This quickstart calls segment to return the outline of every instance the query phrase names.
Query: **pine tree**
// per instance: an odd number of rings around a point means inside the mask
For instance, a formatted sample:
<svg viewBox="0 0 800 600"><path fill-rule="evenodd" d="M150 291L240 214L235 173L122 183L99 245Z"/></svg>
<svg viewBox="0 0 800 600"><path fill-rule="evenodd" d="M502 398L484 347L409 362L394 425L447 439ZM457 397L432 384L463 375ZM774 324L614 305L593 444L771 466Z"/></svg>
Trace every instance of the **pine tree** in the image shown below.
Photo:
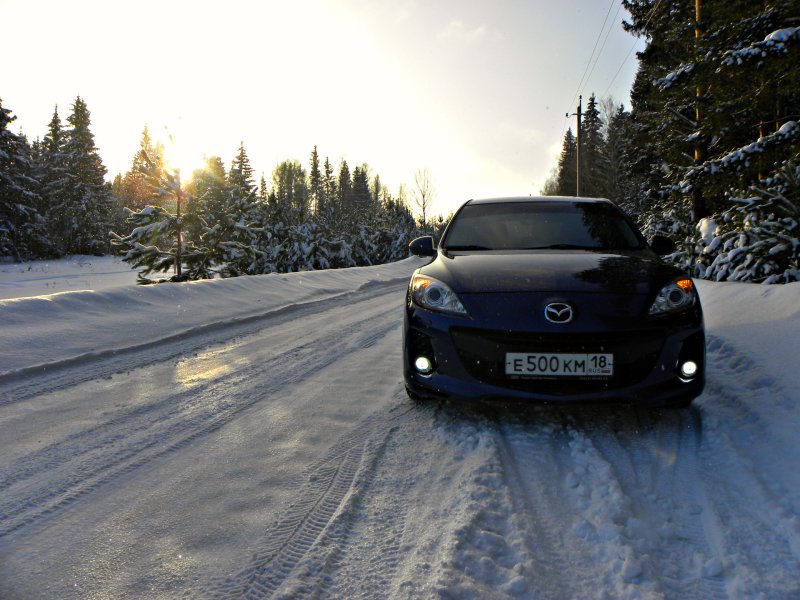
<svg viewBox="0 0 800 600"><path fill-rule="evenodd" d="M787 162L775 177L770 178L751 188L747 194L738 194L731 198L731 206L715 219L705 219L698 228L695 240L697 258L694 262L695 275L718 281L749 281L765 283L787 283L800 280L800 163Z"/></svg>
<svg viewBox="0 0 800 600"><path fill-rule="evenodd" d="M259 186L258 197L259 203L265 206L267 205L268 197L268 192L267 183L265 178L263 172L262 173Z"/></svg>
<svg viewBox="0 0 800 600"><path fill-rule="evenodd" d="M229 183L239 188L244 196L248 196L255 192L256 188L253 176L253 170L250 164L250 160L241 141L239 150L237 154L234 158L228 176Z"/></svg>
<svg viewBox="0 0 800 600"><path fill-rule="evenodd" d="M149 205L157 204L159 200L153 193L152 188L148 182L148 172L155 170L152 176L163 177L165 173L165 167L164 146L159 142L154 144L149 133L148 127L145 126L141 137L139 149L134 156L130 170L124 175L121 188L120 199L124 206L137 210ZM153 167L148 166L151 162Z"/></svg>
<svg viewBox="0 0 800 600"><path fill-rule="evenodd" d="M187 240L199 245L205 226L212 226L223 219L227 208L227 200L228 196L225 165L221 158L217 156L206 157L205 166L194 171L190 182L185 188L187 200L187 213L195 214L199 217L191 223L187 223L185 234Z"/></svg>
<svg viewBox="0 0 800 600"><path fill-rule="evenodd" d="M8 125L16 119L11 110L4 108L0 99L0 256L20 260L41 254L47 250L48 242L44 235L42 218L35 208L40 199L35 190L39 183L31 177L30 148L25 138L8 130Z"/></svg>
<svg viewBox="0 0 800 600"><path fill-rule="evenodd" d="M606 186L606 197L623 208L633 216L638 216L641 212L636 191L631 183L632 179L630 168L630 145L629 141L630 115L625 109L623 105L619 105L615 113L610 117L606 129L606 137L604 151L607 167Z"/></svg>
<svg viewBox="0 0 800 600"><path fill-rule="evenodd" d="M372 212L372 194L369 186L368 165L355 166L352 179L352 196L351 205L353 218L353 222L358 223L369 223L373 217Z"/></svg>
<svg viewBox="0 0 800 600"><path fill-rule="evenodd" d="M67 120L71 127L67 130L63 147L65 160L65 179L62 196L50 207L49 226L56 225L52 234L60 253L100 254L108 250L110 224L113 201L110 186L104 179L106 172L94 143L94 137L90 130L90 114L84 101L78 96L72 108L73 112Z"/></svg>
<svg viewBox="0 0 800 600"><path fill-rule="evenodd" d="M277 218L287 224L297 224L304 223L309 213L308 208L308 201L309 193L305 170L297 160L286 160L278 164L272 174L274 199Z"/></svg>
<svg viewBox="0 0 800 600"><path fill-rule="evenodd" d="M339 194L337 179L332 165L327 157L326 158L323 166L322 183L322 191L317 209L317 217L319 221L331 229L335 228L335 217L337 201Z"/></svg>
<svg viewBox="0 0 800 600"><path fill-rule="evenodd" d="M566 196L575 196L577 193L577 167L576 163L577 155L577 142L575 136L569 128L565 135L561 153L558 164L558 174L556 184L557 195Z"/></svg>
<svg viewBox="0 0 800 600"><path fill-rule="evenodd" d="M344 231L345 225L351 223L353 211L352 204L352 182L350 170L346 160L342 159L340 165L337 183L337 187L338 193L335 208L334 226L336 231Z"/></svg>
<svg viewBox="0 0 800 600"><path fill-rule="evenodd" d="M309 203L310 211L314 214L318 214L321 204L324 204L323 196L322 175L320 168L319 158L316 144L311 152L310 161L310 167L308 179L309 197Z"/></svg>
<svg viewBox="0 0 800 600"><path fill-rule="evenodd" d="M125 207L131 232L124 236L111 231L110 235L112 245L123 253L122 260L139 269L138 283L143 284L155 283L147 275L174 269L175 273L169 281L181 281L208 278L214 274L215 256L208 248L199 248L184 235L187 230L202 230L205 224L196 212L185 208L197 205L184 195L179 172L161 168L145 155L145 165L142 169L153 194L162 200L156 205L149 205L137 211ZM175 206L176 213L169 212L165 206Z"/></svg>
<svg viewBox="0 0 800 600"><path fill-rule="evenodd" d="M761 3L742 0L698 4L660 3L651 0L624 0L633 20L625 26L630 32L649 38L648 46L640 55L640 69L632 93L633 106L634 140L642 158L635 170L650 189L650 198L664 211L681 211L688 214L692 224L711 213L724 208L727 196L735 189L752 184L772 166L782 163L796 151L797 139L794 135L774 135L758 148L761 160L735 162L723 159L740 149L751 146L767 130L776 131L786 122L787 116L800 112L800 101L797 68L800 33L791 19L796 17L796 2L789 0ZM698 22L696 8L701 8Z"/></svg>
<svg viewBox="0 0 800 600"><path fill-rule="evenodd" d="M602 134L603 124L595 95L592 93L583 116L582 125L582 136L580 152L581 166L581 195L587 197L606 197L608 185L607 179L608 171L608 163L605 151L605 141Z"/></svg>
<svg viewBox="0 0 800 600"><path fill-rule="evenodd" d="M61 254L64 250L59 242L60 236L59 228L62 222L61 215L62 205L68 180L67 173L67 160L64 149L66 135L56 106L49 124L47 133L35 152L34 159L34 174L39 183L38 191L41 197L39 210L43 217L48 238L51 242L52 250L55 254Z"/></svg>

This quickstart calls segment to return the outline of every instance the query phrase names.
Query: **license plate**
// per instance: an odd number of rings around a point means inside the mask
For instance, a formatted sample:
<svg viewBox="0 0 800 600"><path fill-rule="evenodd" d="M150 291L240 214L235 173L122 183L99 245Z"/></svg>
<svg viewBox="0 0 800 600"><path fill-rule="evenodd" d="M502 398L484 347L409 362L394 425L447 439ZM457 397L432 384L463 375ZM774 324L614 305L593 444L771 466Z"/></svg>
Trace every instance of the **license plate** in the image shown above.
<svg viewBox="0 0 800 600"><path fill-rule="evenodd" d="M602 353L506 353L505 369L506 375L512 376L545 377L608 377L613 375L613 354Z"/></svg>

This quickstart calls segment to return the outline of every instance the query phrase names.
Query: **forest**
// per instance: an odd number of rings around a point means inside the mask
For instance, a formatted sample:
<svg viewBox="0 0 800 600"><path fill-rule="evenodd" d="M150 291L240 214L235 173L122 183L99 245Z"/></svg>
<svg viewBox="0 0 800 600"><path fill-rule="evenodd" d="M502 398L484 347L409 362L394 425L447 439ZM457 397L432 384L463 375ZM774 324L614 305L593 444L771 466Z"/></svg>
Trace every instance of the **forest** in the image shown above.
<svg viewBox="0 0 800 600"><path fill-rule="evenodd" d="M221 157L212 156L183 183L179 172L166 166L163 144L153 141L146 126L129 170L109 183L91 131L89 110L83 98L77 98L64 126L56 108L44 139L29 143L25 136L12 133L7 127L16 117L0 104L0 159L2 166L0 221L0 257L13 260L56 257L72 254L119 254L140 272L140 283L150 283L149 274L173 271L170 281L379 264L407 257L407 244L415 236L438 231L447 223L443 217L415 219L408 204L415 201L419 208L430 210L430 176L425 169L415 175L414 199L407 198L404 185L395 198L367 164L356 165L352 172L343 158L336 171L327 157L322 162L315 146L311 152L308 172L298 160L285 160L276 166L269 185L263 176L258 184L243 143L227 169Z"/></svg>
<svg viewBox="0 0 800 600"><path fill-rule="evenodd" d="M648 237L660 232L676 241L679 249L667 258L698 278L785 284L800 279L800 60L800 4L797 0L665 2L661 0L622 0L631 18L622 23L627 32L646 40L631 93L631 108L590 95L575 128L565 131L562 152L541 194L607 197L633 215ZM64 124L55 110L44 139L31 140L8 129L16 116L0 103L0 260L13 260L116 252L140 271L143 283L151 273L173 272L174 280L377 264L407 256L407 244L414 236L443 230L447 218L428 219L425 210L430 202L427 171L416 174L414 190L392 195L366 163L350 168L344 158L335 166L313 147L306 166L291 159L278 164L269 180L256 181L243 143L228 167L215 155L184 181L164 164L163 146L152 141L146 126L129 171L109 181L91 132L89 109L79 96ZM410 205L416 204L422 216L416 219Z"/></svg>
<svg viewBox="0 0 800 600"><path fill-rule="evenodd" d="M573 129L567 130L558 164L541 193L552 195L575 195L579 166L581 195L607 197L635 217L648 237L661 232L677 242L680 249L669 258L698 278L776 283L800 279L800 79L798 44L800 40L800 4L796 0L768 1L743 0L690 2L662 2L658 0L623 0L632 18L623 25L631 34L645 38L646 47L639 55L639 68L631 92L631 110L590 96L580 121L580 149Z"/></svg>

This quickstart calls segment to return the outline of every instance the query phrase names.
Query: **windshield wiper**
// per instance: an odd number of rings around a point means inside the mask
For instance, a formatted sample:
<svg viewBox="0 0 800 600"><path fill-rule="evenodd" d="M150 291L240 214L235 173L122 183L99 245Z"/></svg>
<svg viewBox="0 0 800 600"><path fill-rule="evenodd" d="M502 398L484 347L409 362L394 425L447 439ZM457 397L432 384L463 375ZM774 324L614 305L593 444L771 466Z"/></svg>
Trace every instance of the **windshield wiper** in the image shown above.
<svg viewBox="0 0 800 600"><path fill-rule="evenodd" d="M445 247L445 250L452 251L487 250L491 250L491 248L479 245L454 245Z"/></svg>

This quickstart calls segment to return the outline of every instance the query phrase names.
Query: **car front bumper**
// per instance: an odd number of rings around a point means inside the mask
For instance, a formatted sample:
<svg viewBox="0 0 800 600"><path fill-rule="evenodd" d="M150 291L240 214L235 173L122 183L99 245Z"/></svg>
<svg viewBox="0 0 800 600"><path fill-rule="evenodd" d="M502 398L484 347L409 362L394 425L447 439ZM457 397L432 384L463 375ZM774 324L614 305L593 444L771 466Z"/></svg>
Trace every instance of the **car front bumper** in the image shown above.
<svg viewBox="0 0 800 600"><path fill-rule="evenodd" d="M539 331L512 331L495 327L487 330L466 319L431 312L412 305L407 307L404 332L404 373L406 386L410 393L420 398L446 398L482 401L516 401L547 404L618 403L657 406L683 404L702 393L705 381L705 340L700 309L672 319L631 321L618 329L588 329L560 335ZM615 376L607 379L573 378L510 378L505 375L504 358L506 352L612 352L615 356ZM430 374L423 375L414 368L414 361L420 354L430 358L434 368ZM692 379L682 378L678 366L686 360L693 360L700 367Z"/></svg>

